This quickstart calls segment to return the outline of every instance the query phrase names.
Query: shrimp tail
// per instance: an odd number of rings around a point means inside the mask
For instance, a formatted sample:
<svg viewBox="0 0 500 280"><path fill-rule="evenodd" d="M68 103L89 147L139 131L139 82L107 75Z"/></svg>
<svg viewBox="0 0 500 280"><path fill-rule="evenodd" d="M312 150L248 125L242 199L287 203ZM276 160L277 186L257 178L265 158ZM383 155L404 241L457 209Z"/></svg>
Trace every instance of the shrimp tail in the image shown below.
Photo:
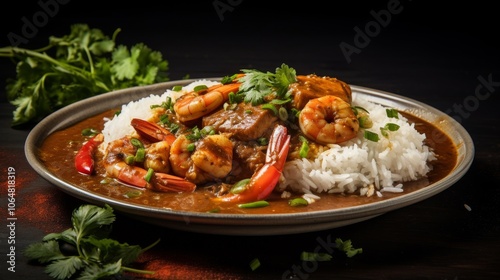
<svg viewBox="0 0 500 280"><path fill-rule="evenodd" d="M140 136L147 140L151 142L166 141L171 145L176 138L175 135L166 129L154 123L149 122L138 118L134 118L131 122L132 126Z"/></svg>
<svg viewBox="0 0 500 280"><path fill-rule="evenodd" d="M147 188L153 190L165 192L192 192L196 189L196 185L182 178L164 173L154 173L149 182L145 178L147 174L147 170L136 166L132 166L121 163L113 166L115 169L115 178L122 183L135 187L142 188Z"/></svg>
<svg viewBox="0 0 500 280"><path fill-rule="evenodd" d="M196 190L196 185L189 181L179 177L168 174L162 173L155 173L154 179L152 181L150 185L151 189L164 192L192 192Z"/></svg>

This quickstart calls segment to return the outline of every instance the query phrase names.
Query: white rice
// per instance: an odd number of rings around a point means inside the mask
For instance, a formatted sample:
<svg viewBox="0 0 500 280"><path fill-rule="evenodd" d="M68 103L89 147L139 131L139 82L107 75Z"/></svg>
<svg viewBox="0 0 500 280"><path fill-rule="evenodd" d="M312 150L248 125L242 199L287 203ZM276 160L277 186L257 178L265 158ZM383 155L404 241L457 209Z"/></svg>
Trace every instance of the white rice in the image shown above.
<svg viewBox="0 0 500 280"><path fill-rule="evenodd" d="M120 114L115 116L111 120L107 120L104 125L102 132L104 136L104 144L121 138L127 135L134 133L134 129L131 125L131 119L136 118L147 120L152 117L152 112L149 107L152 105L159 105L166 101L168 96L175 100L182 94L192 91L197 85L205 85L208 87L221 83L216 81L204 80L198 80L183 87L181 91L173 91L170 89L166 90L162 95L155 95L151 94L150 96L142 98L136 101L132 101L126 104L122 105Z"/></svg>
<svg viewBox="0 0 500 280"><path fill-rule="evenodd" d="M364 130L360 129L357 138L343 143L330 145L313 160L297 159L286 163L282 175L282 181L277 189L283 192L297 192L305 194L308 199L312 200L317 199L313 194L326 193L358 193L364 196L382 196L384 192L403 192L403 182L415 180L424 176L431 170L427 162L435 159L433 152L424 143L425 135L420 133L400 114L398 119L386 117L386 107L357 98L353 94L353 105L360 106L368 110L374 126L369 130L379 134L380 139L377 143L364 138ZM121 113L105 123L102 132L106 143L135 132L130 123L133 118L149 119L153 116L149 106L160 104L170 97L175 100L184 93L191 91L198 85L214 85L220 82L206 80L199 80L184 87L179 93L167 89L163 95L152 95L129 103L122 106ZM389 132L388 139L380 135L379 127L383 127L388 123L397 123L400 127L396 132Z"/></svg>
<svg viewBox="0 0 500 280"><path fill-rule="evenodd" d="M435 159L434 153L424 143L425 135L420 133L400 113L398 119L387 117L386 108L380 105L356 98L354 95L353 105L360 106L368 110L374 126L369 130L379 134L380 139L377 143L364 138L364 130L360 129L358 137L340 144L330 145L313 160L303 159L298 159L288 162L285 166L282 176L283 182L278 186L279 190L285 190L303 193L358 193L363 196L369 196L373 195L382 196L382 192L403 192L403 182L415 180L424 176L431 170L428 162ZM388 123L395 123L401 127L396 131L390 132L388 138L382 137L378 128L383 127Z"/></svg>

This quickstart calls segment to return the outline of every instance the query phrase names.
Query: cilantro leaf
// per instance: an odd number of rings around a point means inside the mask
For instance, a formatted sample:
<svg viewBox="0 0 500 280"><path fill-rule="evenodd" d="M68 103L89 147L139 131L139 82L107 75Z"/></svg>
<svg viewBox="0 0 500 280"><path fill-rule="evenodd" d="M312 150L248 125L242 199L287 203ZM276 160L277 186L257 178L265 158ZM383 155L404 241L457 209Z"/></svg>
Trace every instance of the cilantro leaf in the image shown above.
<svg viewBox="0 0 500 280"><path fill-rule="evenodd" d="M77 256L66 257L58 260L47 265L46 269L45 271L52 277L58 279L67 279L76 273L76 271L82 268L84 264L83 260Z"/></svg>
<svg viewBox="0 0 500 280"><path fill-rule="evenodd" d="M119 273L120 273L122 267L121 260L118 260L118 261L114 263L110 263L103 266L99 266L95 264L92 264L86 267L85 268L80 275L79 274L78 280L93 280L115 275Z"/></svg>
<svg viewBox="0 0 500 280"><path fill-rule="evenodd" d="M159 240L145 248L135 245L131 245L108 238L110 226L115 220L113 209L108 205L101 207L93 205L83 205L73 211L71 219L73 227L59 233L52 233L45 235L41 242L30 244L23 253L28 259L37 261L43 264L47 264L45 272L55 279L66 279L78 276L78 279L98 279L118 274L124 271L129 271L152 274L154 272L125 267L136 260L140 254L157 244ZM66 243L71 249L61 250L60 245Z"/></svg>
<svg viewBox="0 0 500 280"><path fill-rule="evenodd" d="M50 36L48 45L42 48L34 50L8 46L0 48L0 57L7 57L16 63L16 79L8 78L6 85L7 98L16 108L13 113L13 126L31 122L37 122L56 110L72 103L92 96L119 89L168 81L168 62L164 60L160 52L152 50L142 43L138 43L130 48L116 43L116 36L121 30L117 29L111 38L107 36L99 29L91 28L85 24L75 24L71 26L70 33L61 37Z"/></svg>
<svg viewBox="0 0 500 280"><path fill-rule="evenodd" d="M102 226L112 224L115 220L115 216L112 209L109 205L105 205L103 209L92 205L83 205L74 211L72 217L72 223L75 230L80 236L93 235L94 231L98 229Z"/></svg>
<svg viewBox="0 0 500 280"><path fill-rule="evenodd" d="M280 67L276 68L275 73L269 72L264 72L256 70L244 69L240 70L246 75L238 79L241 84L239 93L244 93L245 95L244 102L250 103L254 106L259 105L265 102L265 98L272 94L276 94L276 98L283 99L288 98L288 88L290 84L296 82L296 71L284 63Z"/></svg>
<svg viewBox="0 0 500 280"><path fill-rule="evenodd" d="M35 243L31 244L26 248L24 253L26 257L36 260L42 263L45 263L50 261L59 259L64 257L59 248L59 244L56 240L51 240L47 242L43 242Z"/></svg>
<svg viewBox="0 0 500 280"><path fill-rule="evenodd" d="M335 241L339 249L340 250L345 252L348 257L352 257L360 253L362 253L362 248L354 248L352 245L352 244L351 240L342 241L342 239L338 238Z"/></svg>
<svg viewBox="0 0 500 280"><path fill-rule="evenodd" d="M98 239L90 237L84 241L93 247L98 248L99 252L99 259L106 263L111 262L115 262L121 260L124 265L128 265L138 258L142 251L142 247L135 245L130 245L126 243L119 243L118 241L111 239Z"/></svg>

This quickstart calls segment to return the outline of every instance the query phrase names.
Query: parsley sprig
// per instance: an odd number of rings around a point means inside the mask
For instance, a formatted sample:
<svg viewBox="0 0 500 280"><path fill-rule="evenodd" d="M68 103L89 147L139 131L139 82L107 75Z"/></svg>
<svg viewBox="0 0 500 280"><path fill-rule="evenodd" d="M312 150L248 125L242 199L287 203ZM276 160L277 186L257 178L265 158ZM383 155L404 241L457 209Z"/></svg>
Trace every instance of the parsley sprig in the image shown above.
<svg viewBox="0 0 500 280"><path fill-rule="evenodd" d="M111 91L136 86L146 85L158 82L168 81L168 64L160 52L154 51L142 43L135 44L129 48L123 45L117 45L115 39L120 30L116 30L111 38L98 29L91 29L87 24L76 24L71 26L70 34L60 37L50 36L48 45L39 49L29 49L12 46L0 48L0 56L12 59L16 64L17 78L8 78L6 90L8 100L17 107L13 113L13 125L18 125L30 122L36 122L58 109L85 98Z"/></svg>
<svg viewBox="0 0 500 280"><path fill-rule="evenodd" d="M111 207L107 204L103 208L93 205L83 205L73 211L72 218L72 227L60 233L52 233L45 236L41 242L30 244L23 253L27 258L47 265L45 273L56 279L97 279L120 274L124 271L149 274L155 273L150 271L134 269L127 266L138 258L140 254L157 244L159 240L144 249L137 245L131 245L108 238L111 229L111 225L115 220L115 216ZM61 248L69 248L74 250L65 250Z"/></svg>
<svg viewBox="0 0 500 280"><path fill-rule="evenodd" d="M284 100L290 99L289 89L289 85L297 81L296 76L296 70L283 63L280 67L276 68L275 73L269 72L264 72L257 70L243 69L241 70L245 75L238 80L242 83L238 93L245 93L245 102L250 103L254 106L262 104L266 102L265 98L271 94L275 94L277 99Z"/></svg>

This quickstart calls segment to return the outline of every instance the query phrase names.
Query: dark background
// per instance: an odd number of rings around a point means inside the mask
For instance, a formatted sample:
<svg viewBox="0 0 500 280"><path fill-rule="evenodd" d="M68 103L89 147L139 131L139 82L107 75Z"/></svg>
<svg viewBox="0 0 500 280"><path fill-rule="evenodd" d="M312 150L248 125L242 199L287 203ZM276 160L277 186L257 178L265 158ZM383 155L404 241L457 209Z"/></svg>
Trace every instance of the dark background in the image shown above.
<svg viewBox="0 0 500 280"><path fill-rule="evenodd" d="M70 24L85 23L110 35L117 27L123 30L118 36L118 43L128 45L143 42L155 50L161 51L170 64L171 80L179 79L189 74L191 78L226 75L242 68L256 68L262 70L273 70L283 62L292 67L298 64L298 72L337 76L351 83L390 91L418 98L420 91L432 91L436 84L446 84L449 90L438 94L449 95L451 101L456 98L456 91L466 86L474 90L477 75L486 75L498 69L498 22L496 9L485 1L470 2L466 5L437 3L430 1L357 1L327 2L312 0L294 4L289 1L190 1L166 3L146 0L129 3L121 2L73 0L61 5L54 0L24 1L11 3L12 8L2 8L0 46L10 45L7 34L12 33L22 35L24 25L23 16L33 24L33 17L43 11L41 3L57 4L57 12L27 38L29 42L19 47L37 48L46 45L49 36L62 36L68 34ZM399 3L401 12L392 15L386 27L381 27L360 52L351 56L352 61L348 64L339 46L342 41L354 46L355 26L363 30L368 23L374 21L371 11L387 10L390 3ZM14 66L5 59L0 62L2 69L0 80L2 86L6 77L14 75ZM402 81L415 81L415 88L401 92L396 84ZM420 65L411 65L408 61L417 57ZM392 64L391 69L380 70L383 64ZM415 76L426 77L422 80L416 80ZM481 71L472 72L472 67ZM366 80L377 81L368 84ZM213 5L218 4L219 12Z"/></svg>
<svg viewBox="0 0 500 280"><path fill-rule="evenodd" d="M391 15L387 25L380 28L348 63L339 46L342 42L355 46L356 31L376 22L372 12L380 14L396 1L307 1L296 3L289 1L211 1L159 2L146 0L129 3L122 2L73 0L58 6L58 11L20 47L37 48L47 45L49 36L63 36L69 33L69 25L83 22L110 35L118 28L122 29L117 42L128 46L142 42L154 50L160 51L168 62L170 79L220 77L248 67L270 72L283 63L295 68L298 73L333 76L352 84L391 92L423 102L455 117L470 133L475 145L475 158L469 172L448 190L424 201L361 223L329 231L283 236L259 237L227 237L170 231L131 220L120 215L117 227L118 235L134 244L153 240L159 235L164 238L156 254L165 254L168 261L181 268L199 262L206 272L225 271L229 274L247 272L247 256L260 255L265 265L252 276L271 279L295 262L294 252L317 246L316 237L337 236L352 240L364 249L364 254L348 263L325 264L310 279L321 279L325 276L355 279L489 279L499 276L500 196L499 120L500 58L499 51L498 10L486 1L444 4L433 1L399 1L401 12ZM54 1L15 1L0 10L0 46L9 46L8 33L22 35L24 17L30 21L43 9L40 3L58 3ZM13 147L18 162L22 156L20 140L29 132L29 127L8 129L7 147ZM5 79L15 77L15 65L5 58L0 58L0 101L5 103ZM55 193L56 203L69 213L67 217L48 218L49 222L65 223L71 209L81 202L66 195ZM476 90L482 79L489 80L488 96L478 101ZM41 269L20 262L20 266L29 270L16 275L41 274ZM37 176L28 187L41 189L43 180ZM43 226L29 222L41 232L26 235L41 238ZM218 12L214 5L228 5L228 10ZM29 197L22 197L20 203L29 203ZM466 107L465 113L459 114L456 109ZM473 211L466 211L464 204L471 206ZM30 167L23 161L25 171Z"/></svg>

